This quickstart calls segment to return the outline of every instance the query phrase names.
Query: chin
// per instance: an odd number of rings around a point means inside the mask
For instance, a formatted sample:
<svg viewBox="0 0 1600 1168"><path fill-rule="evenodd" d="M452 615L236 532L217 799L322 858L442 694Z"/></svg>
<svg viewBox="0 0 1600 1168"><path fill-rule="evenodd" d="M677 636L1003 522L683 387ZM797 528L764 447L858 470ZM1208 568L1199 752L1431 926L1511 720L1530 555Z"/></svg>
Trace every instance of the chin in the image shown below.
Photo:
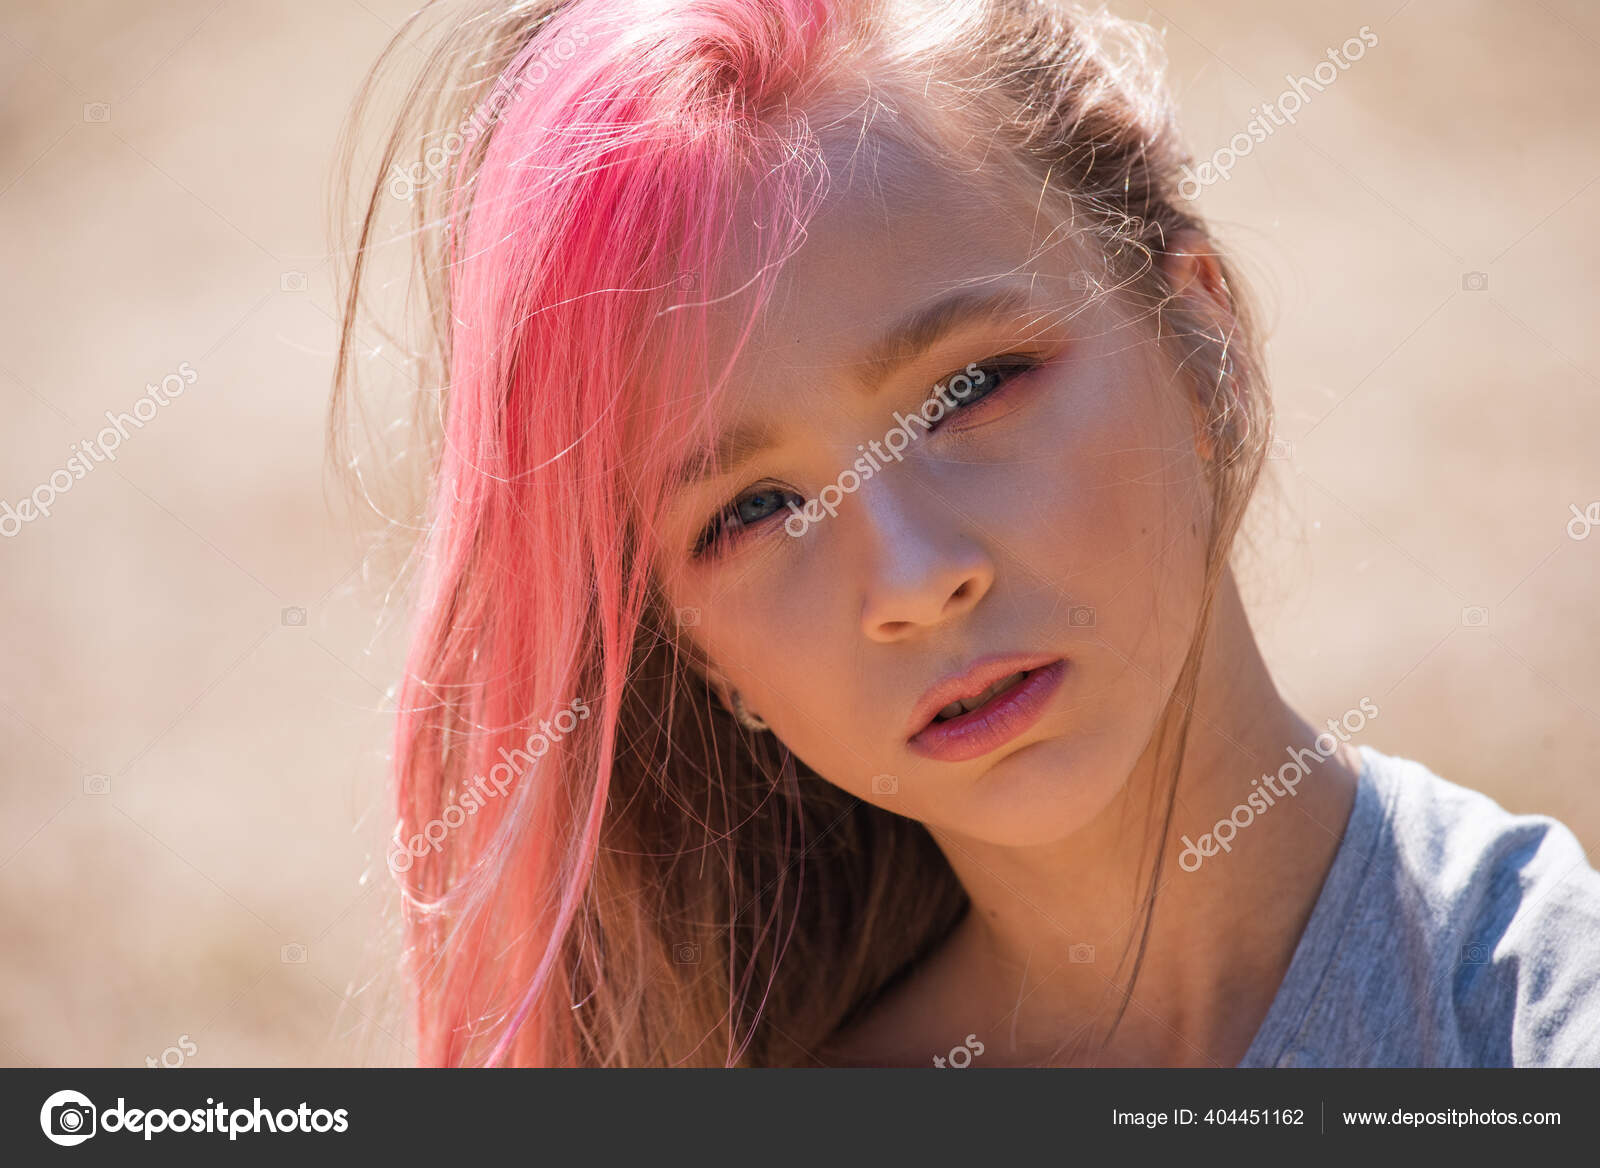
<svg viewBox="0 0 1600 1168"><path fill-rule="evenodd" d="M1016 749L987 768L969 785L958 812L927 823L932 828L1001 847L1036 847L1064 841L1093 822L1122 791L1134 762L1111 742L1081 735L1051 737Z"/></svg>

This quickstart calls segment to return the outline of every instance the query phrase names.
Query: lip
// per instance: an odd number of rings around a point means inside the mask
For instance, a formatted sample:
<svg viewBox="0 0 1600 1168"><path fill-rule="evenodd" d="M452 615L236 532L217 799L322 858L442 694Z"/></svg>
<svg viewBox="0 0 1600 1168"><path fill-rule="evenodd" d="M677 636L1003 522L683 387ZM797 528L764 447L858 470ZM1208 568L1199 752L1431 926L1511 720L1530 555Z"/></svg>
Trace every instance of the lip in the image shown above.
<svg viewBox="0 0 1600 1168"><path fill-rule="evenodd" d="M1020 670L1028 671L1028 675L1023 681L991 699L979 708L946 721L927 724L907 741L911 751L923 757L944 762L959 762L981 757L1011 741L1030 729L1042 716L1049 701L1060 687L1067 669L1067 661L1058 658L1036 665L1008 665L997 673L987 672L989 680L980 682L975 689L968 686L934 709L934 713L950 700L981 691L993 682Z"/></svg>
<svg viewBox="0 0 1600 1168"><path fill-rule="evenodd" d="M940 762L957 763L985 755L1024 733L1042 717L1067 673L1067 659L1057 658L1047 664L1035 667L1022 680L970 712L944 722L932 722L913 736L907 744L914 753ZM1000 677L1015 673L1017 669L1007 669Z"/></svg>
<svg viewBox="0 0 1600 1168"><path fill-rule="evenodd" d="M1055 664L1067 665L1065 660L1041 653L996 653L976 661L958 674L951 674L929 688L917 702L906 728L906 738L914 741L935 728L932 724L934 715L959 698L969 698L987 689L1001 678ZM940 728L989 712L990 706L996 706L1011 694L1028 686L1036 679L1028 676L1021 683L968 714L939 723Z"/></svg>

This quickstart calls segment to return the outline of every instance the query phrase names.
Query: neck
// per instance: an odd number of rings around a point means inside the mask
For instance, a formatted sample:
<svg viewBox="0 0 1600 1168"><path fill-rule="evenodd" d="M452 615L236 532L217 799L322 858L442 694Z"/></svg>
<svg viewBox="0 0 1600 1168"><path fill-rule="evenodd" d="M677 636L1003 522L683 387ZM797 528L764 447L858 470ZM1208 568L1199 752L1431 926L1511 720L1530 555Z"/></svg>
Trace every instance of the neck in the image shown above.
<svg viewBox="0 0 1600 1168"><path fill-rule="evenodd" d="M1100 1046L1121 1003L1145 921L1150 874L1168 803L1171 750L1161 760L1152 741L1117 797L1083 830L1052 845L1009 849L938 830L933 833L971 897L972 909L939 957L956 967L967 998L974 989L994 1023L995 1055L1018 1062L1090 1060L1148 1065L1231 1065L1241 1059L1275 994L1343 835L1361 764L1346 731L1326 759L1315 747L1326 726L1311 726L1282 700L1262 659L1230 570L1221 581L1199 677L1193 721L1179 774L1149 933L1131 1001L1110 1043ZM1304 779L1278 775L1295 751L1309 751ZM1197 845L1181 862L1184 835Z"/></svg>

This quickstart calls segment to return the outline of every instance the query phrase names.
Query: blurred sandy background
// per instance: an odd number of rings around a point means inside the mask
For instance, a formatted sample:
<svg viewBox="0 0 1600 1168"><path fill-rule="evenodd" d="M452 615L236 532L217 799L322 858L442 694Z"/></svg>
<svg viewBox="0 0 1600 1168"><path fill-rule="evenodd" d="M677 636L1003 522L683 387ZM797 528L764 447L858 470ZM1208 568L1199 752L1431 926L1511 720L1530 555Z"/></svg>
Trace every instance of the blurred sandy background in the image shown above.
<svg viewBox="0 0 1600 1168"><path fill-rule="evenodd" d="M0 768L0 1064L197 1065L404 1064L412 1058L390 983L382 762L397 652L361 578L358 530L324 473L323 420L336 329L324 204L335 135L361 76L410 7L408 0L7 0L0 19L0 362L0 499L15 503L67 462L73 448L186 361L198 379L37 519L0 543ZM1313 722L1340 715L1366 695L1382 709L1361 737L1520 809L1557 815L1600 855L1600 537L1571 539L1568 522L1600 498L1600 347L1594 327L1600 205L1599 11L1578 1L1325 3L1184 1L1116 10L1164 25L1189 143L1204 158L1245 127L1258 106L1367 25L1380 42L1201 197L1266 303L1282 439L1275 510L1260 509L1248 588L1266 651L1290 697Z"/></svg>

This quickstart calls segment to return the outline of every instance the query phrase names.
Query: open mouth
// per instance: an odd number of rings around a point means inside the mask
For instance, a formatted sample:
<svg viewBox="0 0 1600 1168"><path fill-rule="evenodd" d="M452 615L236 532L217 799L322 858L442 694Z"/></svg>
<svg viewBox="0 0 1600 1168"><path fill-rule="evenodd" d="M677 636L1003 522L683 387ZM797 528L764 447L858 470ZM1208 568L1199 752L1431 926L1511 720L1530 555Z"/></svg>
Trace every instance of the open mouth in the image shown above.
<svg viewBox="0 0 1600 1168"><path fill-rule="evenodd" d="M994 681L980 691L948 702L907 739L913 754L949 763L975 759L1007 745L1029 731L1043 717L1067 674L1069 666L1064 658L1041 662L1033 656L1028 669L1014 671ZM936 696L943 696L951 691L948 687Z"/></svg>
<svg viewBox="0 0 1600 1168"><path fill-rule="evenodd" d="M936 725L962 716L976 710L985 705L991 700L1025 680L1034 671L1028 670L1016 672L996 682L981 692L969 698L959 699L942 708L934 717L931 724Z"/></svg>

